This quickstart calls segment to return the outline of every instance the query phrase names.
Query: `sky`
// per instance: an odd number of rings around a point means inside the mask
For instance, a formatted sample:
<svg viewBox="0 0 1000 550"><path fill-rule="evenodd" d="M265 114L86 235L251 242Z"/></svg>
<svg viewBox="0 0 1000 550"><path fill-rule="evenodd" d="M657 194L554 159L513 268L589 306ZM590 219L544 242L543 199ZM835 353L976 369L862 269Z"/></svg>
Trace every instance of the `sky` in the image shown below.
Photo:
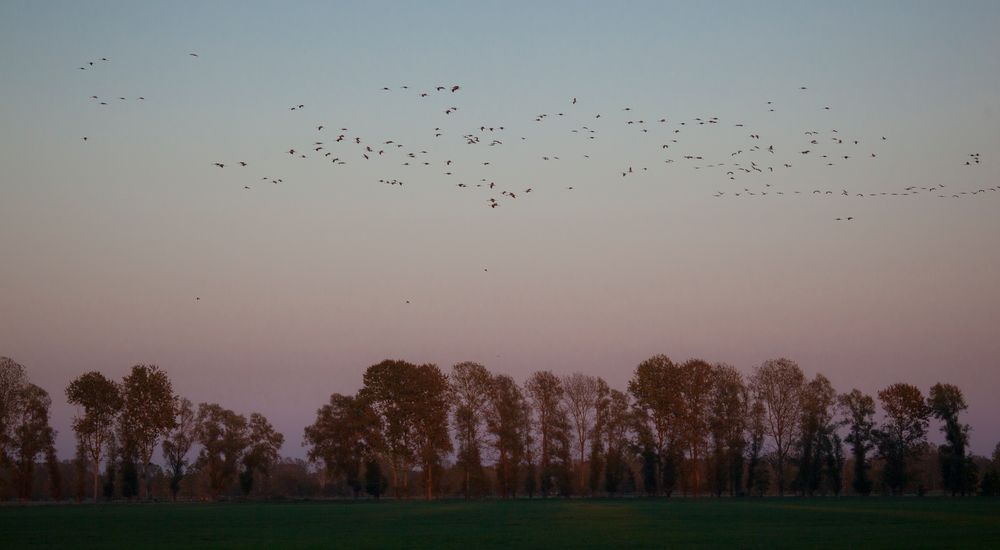
<svg viewBox="0 0 1000 550"><path fill-rule="evenodd" d="M25 366L31 380L51 393L60 454L72 454L71 409L63 393L71 379L92 369L120 379L134 363L157 364L171 375L176 391L196 402L217 402L242 413L263 412L287 438L282 454L302 458L301 431L332 392L356 392L364 369L388 357L449 366L469 359L522 381L535 370L598 375L622 389L638 363L654 354L729 363L746 373L769 357L794 358L809 377L821 372L841 391L858 388L870 393L896 382L957 384L966 394L973 451L986 455L1000 439L1000 192L982 191L1000 183L1000 4L993 2L627 2L44 2L4 0L0 9L0 352Z"/></svg>

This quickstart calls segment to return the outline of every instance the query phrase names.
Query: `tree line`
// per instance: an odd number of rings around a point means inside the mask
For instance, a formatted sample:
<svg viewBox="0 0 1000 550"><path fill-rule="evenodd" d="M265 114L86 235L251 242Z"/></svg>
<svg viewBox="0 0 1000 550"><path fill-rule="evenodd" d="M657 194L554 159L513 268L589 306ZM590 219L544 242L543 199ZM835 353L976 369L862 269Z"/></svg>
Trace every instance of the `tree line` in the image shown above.
<svg viewBox="0 0 1000 550"><path fill-rule="evenodd" d="M59 461L49 420L50 397L45 390L29 382L24 368L9 358L0 358L0 495L5 499L112 499L342 496L356 498L461 496L466 498L649 495L856 495L940 492L951 495L1000 494L1000 443L989 460L969 452L969 427L959 418L968 406L959 387L939 382L926 395L912 384L895 383L870 396L857 389L839 394L821 373L808 380L796 362L783 358L764 361L747 376L732 366L693 359L677 363L660 354L638 364L624 390L611 388L602 378L578 373L562 376L544 370L533 373L522 383L472 362L458 363L447 374L435 365L388 359L365 370L362 388L354 395L333 394L303 431L308 461L280 457L283 438L261 413L241 414L210 402L197 405L174 393L169 376L156 365L135 365L119 382L94 371L76 377L65 390L66 400L77 408L72 424L77 444L74 459ZM933 447L926 438L932 421L938 424L945 441Z"/></svg>

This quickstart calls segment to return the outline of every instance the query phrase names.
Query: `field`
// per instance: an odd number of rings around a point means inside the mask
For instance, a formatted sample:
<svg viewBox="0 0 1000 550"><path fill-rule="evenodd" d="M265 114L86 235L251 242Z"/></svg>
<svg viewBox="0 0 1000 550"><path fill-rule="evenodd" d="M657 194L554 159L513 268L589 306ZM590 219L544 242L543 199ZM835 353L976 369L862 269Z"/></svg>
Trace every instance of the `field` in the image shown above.
<svg viewBox="0 0 1000 550"><path fill-rule="evenodd" d="M1000 500L983 498L827 499L770 498L761 500L649 499L547 501L329 502L20 506L0 506L0 548L62 547L277 548L304 547L389 548L404 547L487 548L534 547L538 548L683 547L775 548L780 547L904 547L909 548L1000 547Z"/></svg>

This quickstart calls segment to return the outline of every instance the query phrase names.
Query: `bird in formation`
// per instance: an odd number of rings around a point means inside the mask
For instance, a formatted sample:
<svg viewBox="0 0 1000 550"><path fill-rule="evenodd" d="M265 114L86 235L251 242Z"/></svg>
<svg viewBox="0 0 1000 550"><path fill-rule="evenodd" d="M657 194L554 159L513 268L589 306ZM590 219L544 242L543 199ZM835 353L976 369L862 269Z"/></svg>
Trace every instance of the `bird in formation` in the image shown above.
<svg viewBox="0 0 1000 550"><path fill-rule="evenodd" d="M703 173L714 173L729 187L744 179L741 188L718 188L709 195L715 198L764 198L785 200L795 197L874 199L932 194L942 198L974 197L999 189L985 186L973 191L943 191L945 183L888 190L854 189L798 189L790 186L791 178L779 174L844 166L860 167L879 158L878 151L860 134L843 133L838 129L804 128L798 140L753 130L743 135L743 144L731 150L698 149L699 139L684 137L695 130L723 132L727 124L717 116L671 117L627 106L620 107L619 116L575 115L571 112L542 112L525 119L555 132L566 132L566 141L548 140L564 147L586 148L570 158L589 160L602 152L593 145L612 132L637 132L642 138L635 149L626 150L626 154L636 153L636 164L628 163L619 172L621 178L656 178L663 182L676 181L661 169L651 169L648 163L657 162L662 167L685 167ZM476 124L472 129L459 129L463 121L449 122L460 109L460 100L449 100L439 112L444 120L424 137L432 139L455 135L454 145L440 144L432 149L425 144L405 144L395 137L381 137L352 132L344 126L331 142L319 137L328 124L315 122L311 125L316 137L308 147L301 143L288 148L287 154L298 161L323 162L334 168L357 161L397 172L391 176L379 178L378 182L403 189L405 173L433 168L437 156L447 169L436 173L438 178L462 178L452 187L468 192L475 190L490 192L485 204L491 209L547 186L540 184L515 188L515 181L502 185L475 172L479 170L493 170L494 165L509 163L503 137L512 125L511 121ZM393 95L398 92L424 101L437 93L460 99L466 92L460 84L440 84L420 89L405 85L383 86L380 91ZM450 156L459 146L471 147L471 156L481 157L475 162L459 162ZM547 152L536 157L545 162L558 164L564 155ZM981 154L970 153L963 161L965 166L981 166ZM750 129L746 120L729 121L729 128ZM103 57L79 67L85 71L109 60ZM777 97L765 101L766 112L775 112ZM95 94L88 97L103 107L110 103ZM287 108L290 112L303 110L306 105L299 102ZM420 182L433 181L435 175L421 172ZM280 183L285 179L263 176L259 180ZM584 144L568 139L572 136L587 137ZM233 163L245 169L252 163L242 160ZM211 163L222 170L230 163L220 161ZM831 105L814 106L824 112L833 110ZM886 143L887 135L877 135L876 142ZM468 179L480 178L481 184L467 184ZM841 217L835 221L854 221L854 216ZM571 96L569 104L578 105L578 96ZM797 87L808 98L808 86ZM567 191L575 190L576 184L563 187ZM570 122L554 126L555 119ZM528 141L527 135L520 135L521 143ZM199 54L191 51L188 55L198 59ZM793 156L801 158L801 162L791 162ZM650 146L642 151L643 140ZM302 153L303 149L316 155Z"/></svg>

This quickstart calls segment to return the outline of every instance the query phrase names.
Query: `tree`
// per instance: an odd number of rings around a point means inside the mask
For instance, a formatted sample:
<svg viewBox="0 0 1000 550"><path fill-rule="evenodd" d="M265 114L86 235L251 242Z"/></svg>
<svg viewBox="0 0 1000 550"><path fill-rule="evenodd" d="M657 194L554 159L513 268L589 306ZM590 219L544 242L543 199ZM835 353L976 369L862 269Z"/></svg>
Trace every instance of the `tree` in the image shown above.
<svg viewBox="0 0 1000 550"><path fill-rule="evenodd" d="M242 456L242 470L240 474L240 484L245 496L251 493L254 483L255 476L260 476L267 480L271 469L279 460L279 452L284 440L283 435L275 430L263 415L258 413L252 413L249 420L247 439L247 447Z"/></svg>
<svg viewBox="0 0 1000 550"><path fill-rule="evenodd" d="M831 474L829 465L832 459L836 463L836 458L832 456L841 452L835 446L834 407L836 403L837 394L829 380L821 374L817 374L814 379L805 384L801 396L801 407L800 434L798 441L798 473L795 481L802 495L811 495L820 488L826 474ZM836 480L830 480L833 487L839 487L839 472Z"/></svg>
<svg viewBox="0 0 1000 550"><path fill-rule="evenodd" d="M82 375L71 382L66 391L68 402L82 408L82 414L77 414L73 420L73 428L81 442L87 449L93 470L94 501L98 500L100 493L100 468L102 451L109 440L113 436L115 421L122 404L121 392L119 386L99 372L93 371Z"/></svg>
<svg viewBox="0 0 1000 550"><path fill-rule="evenodd" d="M575 373L562 378L562 385L564 392L564 403L574 427L578 454L579 484L581 492L586 488L586 471L584 467L586 444L593 428L602 380L596 377L586 375L579 373Z"/></svg>
<svg viewBox="0 0 1000 550"><path fill-rule="evenodd" d="M748 481L750 481L750 490L751 494L755 494L762 497L767 493L770 487L772 472L765 461L761 461L756 464L753 475Z"/></svg>
<svg viewBox="0 0 1000 550"><path fill-rule="evenodd" d="M538 472L535 449L535 438L532 430L534 415L529 399L523 400L524 435L524 490L529 498L533 498L538 488Z"/></svg>
<svg viewBox="0 0 1000 550"><path fill-rule="evenodd" d="M900 494L909 480L908 463L925 444L929 412L923 396L919 388L905 383L896 383L880 391L878 395L886 415L886 419L880 428L874 432L879 455L885 462L883 469L883 483L895 494Z"/></svg>
<svg viewBox="0 0 1000 550"><path fill-rule="evenodd" d="M569 465L562 460L565 454L562 447L568 447L569 427L565 409L562 404L564 392L560 379L549 371L538 371L531 375L526 383L526 392L531 399L536 419L537 431L539 438L539 457L540 491L543 496L549 496L554 486L565 492L568 488L558 486L559 479L569 478L564 471Z"/></svg>
<svg viewBox="0 0 1000 550"><path fill-rule="evenodd" d="M54 454L54 431L49 425L49 409L52 401L45 390L28 382L17 393L15 398L17 406L15 414L12 418L12 438L9 445L14 477L18 498L22 500L31 499L36 463L40 455L47 453Z"/></svg>
<svg viewBox="0 0 1000 550"><path fill-rule="evenodd" d="M151 498L152 486L149 477L149 467L154 452L161 439L166 436L174 426L175 418L175 401L169 376L155 365L135 365L121 383L122 408L119 420L124 446L135 453L138 460L138 473L140 479L138 497L143 498Z"/></svg>
<svg viewBox="0 0 1000 550"><path fill-rule="evenodd" d="M210 493L213 498L219 497L234 481L249 440L248 428L246 418L217 404L202 403L198 406L196 439L202 447L198 460L198 466L207 472Z"/></svg>
<svg viewBox="0 0 1000 550"><path fill-rule="evenodd" d="M82 502L86 497L87 482L88 462L88 450L82 439L78 437L76 443L75 452L73 462L75 477L75 482L74 491L77 502Z"/></svg>
<svg viewBox="0 0 1000 550"><path fill-rule="evenodd" d="M359 394L366 402L370 403L380 421L391 470L391 486L397 498L408 492L408 481L411 463L414 459L413 426L413 412L412 381L416 366L408 362L395 360L386 360L368 368L363 377L364 385Z"/></svg>
<svg viewBox="0 0 1000 550"><path fill-rule="evenodd" d="M995 447L989 464L987 470L982 479L980 487L980 494L983 496L1000 496L1000 442Z"/></svg>
<svg viewBox="0 0 1000 550"><path fill-rule="evenodd" d="M172 500L176 501L188 462L187 456L195 440L197 426L197 422L191 401L185 398L175 397L174 410L175 414L173 430L162 441L162 451L169 473L169 482Z"/></svg>
<svg viewBox="0 0 1000 550"><path fill-rule="evenodd" d="M766 433L771 439L774 446L774 453L779 495L783 495L786 487L786 468L788 456L798 437L801 418L801 400L804 383L804 375L796 363L788 359L782 358L766 361L756 368L750 382L756 398L764 407L764 417Z"/></svg>
<svg viewBox="0 0 1000 550"><path fill-rule="evenodd" d="M606 442L606 427L609 415L610 399L610 387L603 379L599 379L595 404L595 418L589 438L590 442L590 448L588 462L590 495L594 495L601 491L605 483L607 459Z"/></svg>
<svg viewBox="0 0 1000 550"><path fill-rule="evenodd" d="M666 355L656 355L639 364L628 384L628 390L634 399L636 431L643 449L642 453L647 491L651 488L653 494L669 493L673 486L674 454L673 449L668 449L668 445L673 447L673 440L678 430L678 415L680 410L678 386L678 369Z"/></svg>
<svg viewBox="0 0 1000 550"><path fill-rule="evenodd" d="M442 455L452 449L448 432L449 398L450 393L447 378L436 365L427 364L418 366L404 361L386 360L367 369L364 375L364 385L359 395L370 403L382 422L386 449L392 469L392 484L397 497L408 492L408 481L411 465L415 460L421 464L426 497L432 499L435 480L434 471L439 469Z"/></svg>
<svg viewBox="0 0 1000 550"><path fill-rule="evenodd" d="M120 444L115 448L115 457L117 472L114 480L118 485L121 498L130 499L139 496L140 485L139 462L141 461L136 444L132 439L124 435L119 424L119 431L117 440Z"/></svg>
<svg viewBox="0 0 1000 550"><path fill-rule="evenodd" d="M7 357L0 357L0 469L8 462L8 447L14 436L13 432L15 422L14 418L18 415L20 392L27 382L24 367Z"/></svg>
<svg viewBox="0 0 1000 550"><path fill-rule="evenodd" d="M61 501L63 497L62 476L60 465L54 444L50 443L45 450L45 462L48 475L48 482L49 494L52 500L56 502ZM53 436L56 431L52 430Z"/></svg>
<svg viewBox="0 0 1000 550"><path fill-rule="evenodd" d="M613 495L619 492L628 472L628 465L626 461L626 453L629 446L629 436L633 422L629 395L618 390L611 389L607 393L599 418L598 425L601 431L594 440L603 440L602 445L605 449L604 480L604 488L609 494Z"/></svg>
<svg viewBox="0 0 1000 550"><path fill-rule="evenodd" d="M850 393L841 395L839 402L846 415L845 423L849 426L849 433L845 441L851 445L854 471L852 487L856 493L866 496L872 492L872 483L868 475L870 464L867 454L874 447L873 438L875 403L872 397L854 388Z"/></svg>
<svg viewBox="0 0 1000 550"><path fill-rule="evenodd" d="M711 400L715 373L711 365L701 359L691 359L678 366L676 379L678 392L677 430L676 437L679 449L687 453L687 469L690 475L689 481L695 495L700 494L701 480L701 463L706 451L709 429Z"/></svg>
<svg viewBox="0 0 1000 550"><path fill-rule="evenodd" d="M969 426L959 421L959 413L967 409L967 405L960 389L954 385L938 383L931 387L927 403L929 410L933 416L944 423L941 429L945 435L946 443L939 446L939 459L944 487L954 495L959 493L964 496L975 489L976 481L976 469L967 450L969 442Z"/></svg>
<svg viewBox="0 0 1000 550"><path fill-rule="evenodd" d="M436 477L435 472L439 471L443 455L453 450L448 427L448 420L450 409L450 390L447 378L436 365L426 364L417 367L414 388L416 392L416 399L414 404L415 452L421 463L426 498L430 501L434 496Z"/></svg>
<svg viewBox="0 0 1000 550"><path fill-rule="evenodd" d="M382 473L381 465L377 458L373 457L365 463L365 488L366 492L377 500L384 492L389 482Z"/></svg>
<svg viewBox="0 0 1000 550"><path fill-rule="evenodd" d="M744 466L743 456L746 445L744 434L747 420L747 390L740 372L731 366L721 364L713 367L713 383L710 397L708 426L711 439L711 471L714 484L713 491L718 497L727 490L731 496L742 492L742 478Z"/></svg>
<svg viewBox="0 0 1000 550"><path fill-rule="evenodd" d="M363 465L376 459L378 451L382 448L381 428L380 419L367 401L359 397L342 395L336 393L331 395L329 403L317 410L316 422L305 428L303 445L309 445L308 458L314 462L322 461L326 472L334 478L343 480L353 492L355 498L364 487L361 478Z"/></svg>
<svg viewBox="0 0 1000 550"><path fill-rule="evenodd" d="M491 377L488 387L485 415L487 433L491 436L491 444L497 455L496 470L500 496L507 498L515 495L521 462L525 460L527 441L527 434L530 428L527 405L524 395L514 380L505 374Z"/></svg>
<svg viewBox="0 0 1000 550"><path fill-rule="evenodd" d="M458 442L457 465L463 473L462 491L467 500L473 493L481 493L484 489L485 479L482 462L482 447L484 416L489 398L489 391L492 379L488 370L480 364L469 362L454 364L450 378L451 390L455 400L455 407L453 413L453 424Z"/></svg>
<svg viewBox="0 0 1000 550"><path fill-rule="evenodd" d="M766 413L766 406L758 399L754 399L748 406L747 434L748 439L747 474L746 491L751 495L755 493L762 495L767 491L770 480L770 474L762 460L764 443L767 432Z"/></svg>
<svg viewBox="0 0 1000 550"><path fill-rule="evenodd" d="M111 501L115 495L115 488L119 470L119 460L121 449L118 440L113 429L107 439L105 455L105 470L103 488L103 496L106 501Z"/></svg>
<svg viewBox="0 0 1000 550"><path fill-rule="evenodd" d="M843 486L843 475L845 460L843 452L843 442L839 434L835 430L825 436L820 440L821 444L820 455L825 457L825 476L828 484L828 488L833 491L834 495L840 496Z"/></svg>

